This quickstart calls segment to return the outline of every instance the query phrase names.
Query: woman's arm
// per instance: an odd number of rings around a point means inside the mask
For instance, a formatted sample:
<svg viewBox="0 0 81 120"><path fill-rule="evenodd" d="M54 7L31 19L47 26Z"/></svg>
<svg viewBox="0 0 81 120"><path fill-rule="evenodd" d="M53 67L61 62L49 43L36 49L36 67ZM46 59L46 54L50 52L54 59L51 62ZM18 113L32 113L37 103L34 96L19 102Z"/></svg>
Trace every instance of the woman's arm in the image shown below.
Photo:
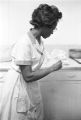
<svg viewBox="0 0 81 120"><path fill-rule="evenodd" d="M32 71L31 65L24 65L26 66L22 65L20 66L23 77L26 82L31 82L36 81L46 76L52 72L58 70L62 67L62 62L60 61L50 67L49 68L41 69L34 71Z"/></svg>

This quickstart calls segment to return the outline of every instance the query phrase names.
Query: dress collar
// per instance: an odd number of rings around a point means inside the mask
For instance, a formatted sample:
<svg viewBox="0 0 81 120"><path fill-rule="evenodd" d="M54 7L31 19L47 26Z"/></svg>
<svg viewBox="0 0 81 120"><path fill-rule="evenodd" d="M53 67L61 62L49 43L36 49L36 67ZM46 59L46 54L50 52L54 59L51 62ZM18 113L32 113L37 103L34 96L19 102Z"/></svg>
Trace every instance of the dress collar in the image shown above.
<svg viewBox="0 0 81 120"><path fill-rule="evenodd" d="M32 43L40 54L42 55L44 51L44 47L42 39L41 42L40 46L36 39L30 31L29 30L28 34Z"/></svg>

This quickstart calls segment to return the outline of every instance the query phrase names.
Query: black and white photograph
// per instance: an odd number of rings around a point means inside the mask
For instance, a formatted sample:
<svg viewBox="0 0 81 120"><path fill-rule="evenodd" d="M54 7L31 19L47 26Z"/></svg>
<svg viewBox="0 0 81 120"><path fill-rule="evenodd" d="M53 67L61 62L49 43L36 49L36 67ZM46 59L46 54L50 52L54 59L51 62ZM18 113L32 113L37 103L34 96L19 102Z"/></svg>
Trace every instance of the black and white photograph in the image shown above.
<svg viewBox="0 0 81 120"><path fill-rule="evenodd" d="M0 0L0 120L81 120L81 0Z"/></svg>

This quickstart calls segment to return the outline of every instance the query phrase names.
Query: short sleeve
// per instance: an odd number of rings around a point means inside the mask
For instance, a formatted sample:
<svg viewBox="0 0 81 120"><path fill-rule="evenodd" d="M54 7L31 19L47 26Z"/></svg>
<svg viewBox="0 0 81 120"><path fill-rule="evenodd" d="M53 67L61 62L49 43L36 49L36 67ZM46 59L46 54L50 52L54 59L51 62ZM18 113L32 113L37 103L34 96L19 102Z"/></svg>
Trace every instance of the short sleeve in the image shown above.
<svg viewBox="0 0 81 120"><path fill-rule="evenodd" d="M30 40L26 38L22 39L22 40L17 42L14 47L11 55L17 65L31 65L32 63L32 59L31 46Z"/></svg>

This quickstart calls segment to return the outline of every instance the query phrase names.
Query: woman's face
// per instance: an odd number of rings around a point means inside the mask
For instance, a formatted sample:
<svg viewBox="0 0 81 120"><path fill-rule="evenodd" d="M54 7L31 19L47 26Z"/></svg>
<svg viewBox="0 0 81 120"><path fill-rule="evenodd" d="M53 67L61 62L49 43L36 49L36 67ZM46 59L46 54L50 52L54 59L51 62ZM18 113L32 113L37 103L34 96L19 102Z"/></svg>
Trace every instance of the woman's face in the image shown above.
<svg viewBox="0 0 81 120"><path fill-rule="evenodd" d="M53 34L54 27L50 27L46 26L44 28L43 26L41 32L42 30L41 35L43 38L47 38L50 37L51 34Z"/></svg>

